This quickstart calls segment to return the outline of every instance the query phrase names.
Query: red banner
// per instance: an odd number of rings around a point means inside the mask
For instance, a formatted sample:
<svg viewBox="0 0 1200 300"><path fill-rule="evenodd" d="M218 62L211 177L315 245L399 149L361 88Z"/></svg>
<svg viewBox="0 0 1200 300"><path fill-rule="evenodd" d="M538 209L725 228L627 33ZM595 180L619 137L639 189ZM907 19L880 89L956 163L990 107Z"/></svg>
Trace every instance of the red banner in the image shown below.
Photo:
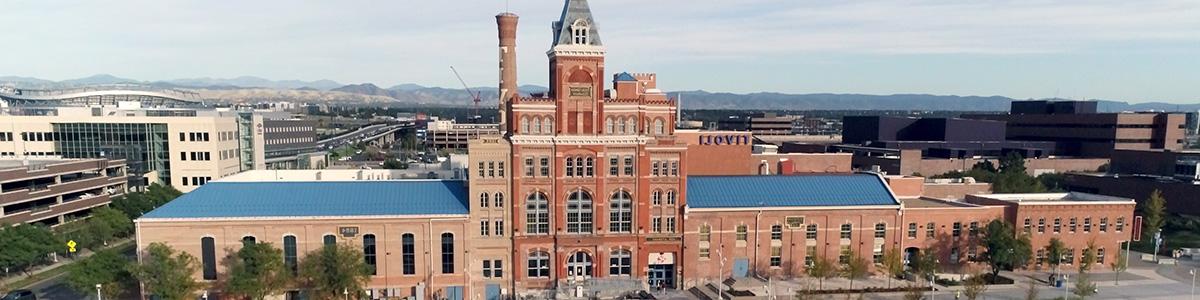
<svg viewBox="0 0 1200 300"><path fill-rule="evenodd" d="M1132 240L1135 241L1140 241L1142 235L1143 227L1143 220L1142 216L1135 216L1133 220L1132 229L1132 235L1133 233Z"/></svg>

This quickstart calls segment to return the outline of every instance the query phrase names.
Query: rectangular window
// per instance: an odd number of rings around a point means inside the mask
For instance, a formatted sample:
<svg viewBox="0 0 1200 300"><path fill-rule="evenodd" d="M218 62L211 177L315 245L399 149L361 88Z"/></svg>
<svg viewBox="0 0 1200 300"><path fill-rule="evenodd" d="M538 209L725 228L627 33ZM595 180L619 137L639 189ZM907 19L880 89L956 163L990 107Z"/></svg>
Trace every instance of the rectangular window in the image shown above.
<svg viewBox="0 0 1200 300"><path fill-rule="evenodd" d="M1099 229L1101 233L1107 232L1108 222L1108 218L1106 217L1102 217L1104 218L1100 218L1099 225Z"/></svg>
<svg viewBox="0 0 1200 300"><path fill-rule="evenodd" d="M656 233L658 233L662 232L662 218L657 216L652 218L652 231Z"/></svg>
<svg viewBox="0 0 1200 300"><path fill-rule="evenodd" d="M489 221L485 219L480 221L480 235L483 236L488 236L490 235L489 231L490 227L490 221Z"/></svg>
<svg viewBox="0 0 1200 300"><path fill-rule="evenodd" d="M1084 218L1083 225L1083 232L1086 233L1090 233L1091 231L1091 225L1092 227L1091 219L1089 216L1088 218Z"/></svg>
<svg viewBox="0 0 1200 300"><path fill-rule="evenodd" d="M493 260L492 262L493 272L493 276L496 278L501 278L503 277L503 273L502 260Z"/></svg>
<svg viewBox="0 0 1200 300"><path fill-rule="evenodd" d="M504 221L502 220L498 220L496 221L495 222L495 234L498 236L503 236L505 235L504 230Z"/></svg>
<svg viewBox="0 0 1200 300"><path fill-rule="evenodd" d="M441 252L442 274L455 274L454 249L454 238L452 233L443 233L441 239Z"/></svg>
<svg viewBox="0 0 1200 300"><path fill-rule="evenodd" d="M653 161L652 164L652 176L656 177L660 176L660 169L659 171L660 166L660 162L658 161Z"/></svg>
<svg viewBox="0 0 1200 300"><path fill-rule="evenodd" d="M1124 217L1119 217L1116 219L1115 230L1117 232L1122 232L1125 226Z"/></svg>
<svg viewBox="0 0 1200 300"><path fill-rule="evenodd" d="M634 174L634 160L633 156L629 155L628 155L624 157L624 175L627 176L633 176Z"/></svg>
<svg viewBox="0 0 1200 300"><path fill-rule="evenodd" d="M495 168L496 170L495 162L488 162L487 165L487 173L488 177L492 178L496 177L496 175Z"/></svg>
<svg viewBox="0 0 1200 300"><path fill-rule="evenodd" d="M666 217L666 227L667 227L666 231L669 233L675 233L676 231L676 220L674 216L668 216L670 217Z"/></svg>
<svg viewBox="0 0 1200 300"><path fill-rule="evenodd" d="M575 164L575 160L571 158L567 158L565 161L565 173L567 177L575 177L576 175Z"/></svg>
<svg viewBox="0 0 1200 300"><path fill-rule="evenodd" d="M1045 218L1039 218L1038 223L1037 229L1037 233L1041 234L1045 232L1046 222L1045 223Z"/></svg>
<svg viewBox="0 0 1200 300"><path fill-rule="evenodd" d="M540 162L540 176L543 177L549 177L550 175L550 161L548 157L544 156L543 156L539 158Z"/></svg>
<svg viewBox="0 0 1200 300"><path fill-rule="evenodd" d="M530 178L534 176L534 159L531 157L526 157L524 161L525 175L525 177L530 177Z"/></svg>
<svg viewBox="0 0 1200 300"><path fill-rule="evenodd" d="M806 250L804 258L804 263L806 267L811 266L813 265L815 252L816 252L816 246L806 246Z"/></svg>
<svg viewBox="0 0 1200 300"><path fill-rule="evenodd" d="M847 245L841 245L840 248L838 259L839 264L848 264L849 262L851 251L851 246Z"/></svg>
<svg viewBox="0 0 1200 300"><path fill-rule="evenodd" d="M610 156L609 163L609 176L618 176L619 174L619 157L617 156Z"/></svg>
<svg viewBox="0 0 1200 300"><path fill-rule="evenodd" d="M415 246L414 235L410 233L402 234L402 271L404 275L415 275ZM332 235L328 236L332 238Z"/></svg>
<svg viewBox="0 0 1200 300"><path fill-rule="evenodd" d="M216 280L217 278L215 246L215 239L212 237L204 237L202 240L202 272L204 280Z"/></svg>
<svg viewBox="0 0 1200 300"><path fill-rule="evenodd" d="M180 152L180 160L183 161L187 161L187 153L185 152Z"/></svg>
<svg viewBox="0 0 1200 300"><path fill-rule="evenodd" d="M505 175L505 163L503 162L499 162L497 164L498 166L497 171L497 175L500 177L504 177Z"/></svg>
<svg viewBox="0 0 1200 300"><path fill-rule="evenodd" d="M782 264L782 246L771 246L771 253L769 264L770 262L770 267L780 267Z"/></svg>
<svg viewBox="0 0 1200 300"><path fill-rule="evenodd" d="M736 229L735 235L735 239L738 241L743 241L743 242L747 241L747 229L746 225L738 225Z"/></svg>
<svg viewBox="0 0 1200 300"><path fill-rule="evenodd" d="M806 229L805 236L807 240L816 240L818 236L818 225L816 224L808 224Z"/></svg>
<svg viewBox="0 0 1200 300"><path fill-rule="evenodd" d="M1023 229L1024 233L1026 234L1030 234L1032 233L1031 228L1031 220L1030 218L1026 218L1025 220L1024 218Z"/></svg>
<svg viewBox="0 0 1200 300"><path fill-rule="evenodd" d="M936 225L934 222L930 222L926 224L926 238L934 238L935 236Z"/></svg>
<svg viewBox="0 0 1200 300"><path fill-rule="evenodd" d="M492 276L492 268L491 261L489 260L483 260L482 263L482 269L483 277L486 278L491 278Z"/></svg>
<svg viewBox="0 0 1200 300"><path fill-rule="evenodd" d="M179 135L179 141L185 141L185 137L186 133L182 132L180 132Z"/></svg>
<svg viewBox="0 0 1200 300"><path fill-rule="evenodd" d="M710 258L711 255L710 248L706 246L703 246L699 248L699 257L702 258Z"/></svg>
<svg viewBox="0 0 1200 300"><path fill-rule="evenodd" d="M952 237L959 237L961 236L962 226L961 222L954 222L952 225Z"/></svg>
<svg viewBox="0 0 1200 300"><path fill-rule="evenodd" d="M840 238L843 239L850 239L852 238L852 234L853 226L852 224L842 224L840 230Z"/></svg>
<svg viewBox="0 0 1200 300"><path fill-rule="evenodd" d="M916 238L918 229L917 227L917 223L910 223L908 224L907 237L910 238Z"/></svg>
<svg viewBox="0 0 1200 300"><path fill-rule="evenodd" d="M365 262L368 267L370 275L377 275L376 264L376 247L375 236L371 234L363 235L362 243L363 241L363 251Z"/></svg>
<svg viewBox="0 0 1200 300"><path fill-rule="evenodd" d="M969 225L969 235L972 237L978 236L979 226L979 222L975 221L971 221Z"/></svg>
<svg viewBox="0 0 1200 300"><path fill-rule="evenodd" d="M1053 228L1053 233L1057 234L1061 232L1061 218L1056 218L1054 219Z"/></svg>
<svg viewBox="0 0 1200 300"><path fill-rule="evenodd" d="M1077 229L1077 218L1075 217L1071 217L1069 220L1068 228L1070 233L1074 233Z"/></svg>
<svg viewBox="0 0 1200 300"><path fill-rule="evenodd" d="M874 238L885 238L886 236L886 224L884 223L879 223L875 225L874 236Z"/></svg>
<svg viewBox="0 0 1200 300"><path fill-rule="evenodd" d="M679 161L672 161L671 164L671 176L679 176Z"/></svg>

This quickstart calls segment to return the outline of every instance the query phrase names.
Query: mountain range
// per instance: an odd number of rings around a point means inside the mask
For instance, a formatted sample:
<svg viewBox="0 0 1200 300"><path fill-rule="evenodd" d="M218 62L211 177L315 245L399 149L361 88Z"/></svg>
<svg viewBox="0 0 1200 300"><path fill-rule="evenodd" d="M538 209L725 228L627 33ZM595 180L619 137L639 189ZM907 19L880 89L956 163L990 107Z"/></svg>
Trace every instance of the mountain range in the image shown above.
<svg viewBox="0 0 1200 300"><path fill-rule="evenodd" d="M251 76L242 76L234 78L194 78L153 81L142 81L105 74L99 74L83 78L58 81L16 76L0 76L0 84L32 89L46 89L88 85L133 83L162 87L195 90L204 98L214 102L242 103L264 101L316 102L353 104L384 103L424 105L469 106L474 96L463 89L421 86L409 83L383 88L371 83L345 84L330 80L273 80ZM971 96L912 94L879 95L819 93L809 94L791 94L767 92L740 94L698 90L669 92L670 96L680 98L684 109L817 110L925 110L956 111L1008 111L1010 103L1016 99L1000 96ZM1098 110L1106 112L1137 111L1200 111L1200 104L1176 104L1156 102L1138 103L1110 100L1093 100L1098 102ZM495 87L473 87L484 105L494 105L498 96ZM546 92L546 87L532 85L519 86L520 93L525 94Z"/></svg>

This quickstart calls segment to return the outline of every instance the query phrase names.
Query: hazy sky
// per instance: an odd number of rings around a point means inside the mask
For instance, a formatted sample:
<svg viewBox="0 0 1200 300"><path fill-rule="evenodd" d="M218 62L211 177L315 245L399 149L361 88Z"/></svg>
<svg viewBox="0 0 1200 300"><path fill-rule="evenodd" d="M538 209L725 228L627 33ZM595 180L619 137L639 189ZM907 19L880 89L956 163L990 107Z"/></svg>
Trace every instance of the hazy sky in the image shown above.
<svg viewBox="0 0 1200 300"><path fill-rule="evenodd" d="M1129 101L1200 102L1200 0L979 1L595 0L591 6L608 52L607 71L658 72L662 89L744 92L769 91L793 93L914 93L1117 99ZM72 1L6 0L1 11L0 74L60 80L105 73L142 80L253 75L273 79L329 79L345 83L370 82L385 87L401 83L458 87L448 67L453 64L474 87L495 85L497 74L495 14L506 9L504 0L292 1L145 0ZM545 85L551 22L560 15L562 0L512 0L509 9L521 16L518 42L521 84Z"/></svg>

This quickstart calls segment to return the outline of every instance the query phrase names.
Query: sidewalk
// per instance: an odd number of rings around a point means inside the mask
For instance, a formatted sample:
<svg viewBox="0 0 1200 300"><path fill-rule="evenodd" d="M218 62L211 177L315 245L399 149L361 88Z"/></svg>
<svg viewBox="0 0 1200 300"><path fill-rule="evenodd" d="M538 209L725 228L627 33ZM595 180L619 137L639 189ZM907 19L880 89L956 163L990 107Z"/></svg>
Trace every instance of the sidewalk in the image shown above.
<svg viewBox="0 0 1200 300"><path fill-rule="evenodd" d="M12 284L20 282L31 278L35 278L44 273L56 270L60 267L71 264L81 259L89 257L95 253L87 249L78 252L74 258L69 258L59 257L57 262L51 264L36 267L27 274L15 272L10 273L11 276L0 278L0 287L5 287L9 289L18 289L26 287L24 286L13 286ZM130 243L134 242L134 238L130 237L125 239L113 241L104 249L111 249L123 246ZM27 283L31 284L59 276L61 273L42 279Z"/></svg>

